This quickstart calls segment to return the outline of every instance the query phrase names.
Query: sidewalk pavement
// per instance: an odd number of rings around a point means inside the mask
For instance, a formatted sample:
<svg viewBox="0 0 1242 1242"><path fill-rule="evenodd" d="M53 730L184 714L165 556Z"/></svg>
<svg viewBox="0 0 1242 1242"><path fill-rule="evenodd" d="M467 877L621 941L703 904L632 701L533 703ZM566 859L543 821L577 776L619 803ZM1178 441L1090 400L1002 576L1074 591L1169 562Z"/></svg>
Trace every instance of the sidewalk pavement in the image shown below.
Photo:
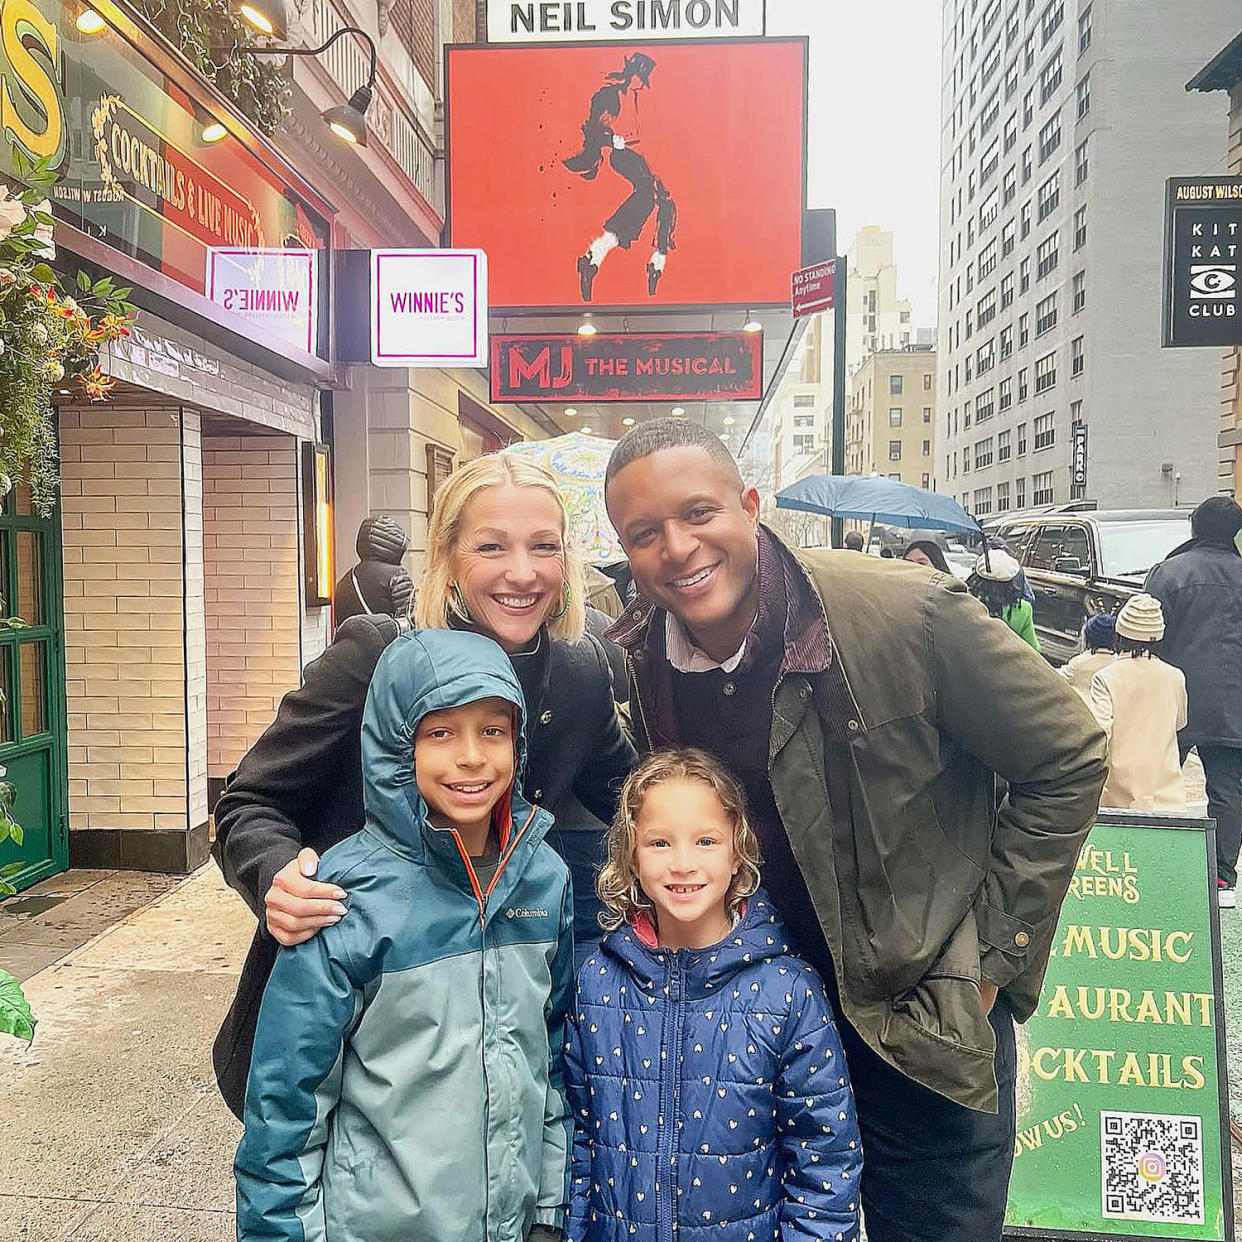
<svg viewBox="0 0 1242 1242"><path fill-rule="evenodd" d="M184 880L124 873L67 873L0 907L0 965L26 977L23 987L39 1023L33 1046L0 1035L0 1240L10 1242L230 1242L235 1236L231 1163L241 1129L218 1097L211 1071L209 1046L231 997L254 924L251 914L210 865ZM91 916L106 919L97 936L89 930ZM40 909L39 897L64 898Z"/></svg>
<svg viewBox="0 0 1242 1242"><path fill-rule="evenodd" d="M209 1046L229 1002L254 925L252 915L210 864L186 880L122 873L69 872L0 907L0 964L20 975L25 962L25 992L40 1023L32 1047L0 1036L0 1241L5 1242L230 1242L235 1236L231 1164L241 1128L220 1101L211 1072ZM1231 1111L1242 1122L1242 910L1222 916L1227 1018L1230 1027ZM1234 1148L1235 1203L1242 1209L1242 1161ZM92 918L112 921L86 933Z"/></svg>

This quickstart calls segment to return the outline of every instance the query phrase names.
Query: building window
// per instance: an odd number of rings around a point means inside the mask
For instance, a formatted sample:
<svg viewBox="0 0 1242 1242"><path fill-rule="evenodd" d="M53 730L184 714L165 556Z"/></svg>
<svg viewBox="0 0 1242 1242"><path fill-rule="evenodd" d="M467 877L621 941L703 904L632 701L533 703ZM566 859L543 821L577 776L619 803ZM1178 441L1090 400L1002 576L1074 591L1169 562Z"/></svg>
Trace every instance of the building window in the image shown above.
<svg viewBox="0 0 1242 1242"><path fill-rule="evenodd" d="M1018 347L1023 350L1029 342L1030 337L1029 328L1029 322L1030 318L1029 313L1024 313L1019 317L1018 326Z"/></svg>
<svg viewBox="0 0 1242 1242"><path fill-rule="evenodd" d="M974 504L973 509L976 516L984 516L992 512L992 487L974 490Z"/></svg>
<svg viewBox="0 0 1242 1242"><path fill-rule="evenodd" d="M978 262L978 275L981 282L987 278L995 268L998 260L999 241L995 239L980 251Z"/></svg>
<svg viewBox="0 0 1242 1242"><path fill-rule="evenodd" d="M1088 3L1079 15L1078 26L1079 36L1078 43L1080 56L1086 53L1091 44L1092 38L1092 5Z"/></svg>
<svg viewBox="0 0 1242 1242"><path fill-rule="evenodd" d="M1033 119L1035 107L1034 100L1035 89L1033 87L1025 94L1023 102L1023 129L1025 130L1031 123Z"/></svg>
<svg viewBox="0 0 1242 1242"><path fill-rule="evenodd" d="M975 419L977 423L981 423L992 418L994 411L994 389L990 388L977 397L975 403Z"/></svg>
<svg viewBox="0 0 1242 1242"><path fill-rule="evenodd" d="M1048 413L1037 417L1033 420L1034 451L1038 452L1053 446L1055 442L1054 413Z"/></svg>
<svg viewBox="0 0 1242 1242"><path fill-rule="evenodd" d="M1013 253L1016 246L1016 223L1011 220L1002 228L1001 243L1001 257L1006 258Z"/></svg>
<svg viewBox="0 0 1242 1242"><path fill-rule="evenodd" d="M1027 398L1029 389L1028 382L1028 368L1023 368L1018 371L1017 380L1018 391L1017 396L1018 403L1024 402Z"/></svg>
<svg viewBox="0 0 1242 1242"><path fill-rule="evenodd" d="M997 316L997 292L993 290L980 299L977 305L977 325L981 330Z"/></svg>
<svg viewBox="0 0 1242 1242"><path fill-rule="evenodd" d="M1041 46L1046 47L1055 35L1061 24L1063 18L1064 8L1063 0L1052 0L1045 9L1041 17Z"/></svg>
<svg viewBox="0 0 1242 1242"><path fill-rule="evenodd" d="M995 366L996 360L995 340L994 338L978 349L976 357L976 374L980 377L986 374Z"/></svg>
<svg viewBox="0 0 1242 1242"><path fill-rule="evenodd" d="M814 435L793 435L793 450L795 455L810 454L814 452Z"/></svg>
<svg viewBox="0 0 1242 1242"><path fill-rule="evenodd" d="M892 472L887 476L890 480L900 482L901 480L901 476L900 472Z"/></svg>
<svg viewBox="0 0 1242 1242"><path fill-rule="evenodd" d="M1084 338L1080 336L1071 341L1071 377L1079 377L1085 372L1085 359Z"/></svg>
<svg viewBox="0 0 1242 1242"><path fill-rule="evenodd" d="M1011 305L1014 299L1014 275L1011 273L1002 278L1000 289L1001 308L1006 309Z"/></svg>
<svg viewBox="0 0 1242 1242"><path fill-rule="evenodd" d="M888 461L900 461L902 456L902 442L899 440L890 440L888 443Z"/></svg>
<svg viewBox="0 0 1242 1242"><path fill-rule="evenodd" d="M1056 296L1055 292L1036 304L1035 312L1036 316L1035 332L1037 338L1056 327L1058 316L1056 301Z"/></svg>
<svg viewBox="0 0 1242 1242"><path fill-rule="evenodd" d="M1084 140L1076 149L1075 156L1075 185L1081 185L1087 180L1089 168L1088 155L1088 140Z"/></svg>
<svg viewBox="0 0 1242 1242"><path fill-rule="evenodd" d="M971 469L971 463L970 450L967 448L962 450L962 474L969 473Z"/></svg>
<svg viewBox="0 0 1242 1242"><path fill-rule="evenodd" d="M1010 486L1009 481L1001 482L996 485L996 508L997 512L1004 512L1009 510L1010 506Z"/></svg>
<svg viewBox="0 0 1242 1242"><path fill-rule="evenodd" d="M1055 386L1057 377L1056 370L1056 353L1051 353L1035 361L1035 393L1040 394L1050 390Z"/></svg>
<svg viewBox="0 0 1242 1242"><path fill-rule="evenodd" d="M1016 480L1015 485L1015 506L1018 510L1024 508L1026 503L1026 479L1022 477Z"/></svg>
<svg viewBox="0 0 1242 1242"><path fill-rule="evenodd" d="M889 411L889 427L902 427L902 409L899 407L892 407Z"/></svg>
<svg viewBox="0 0 1242 1242"><path fill-rule="evenodd" d="M995 221L999 212L999 199L997 191L993 190L981 206L979 216L979 223L980 237Z"/></svg>
<svg viewBox="0 0 1242 1242"><path fill-rule="evenodd" d="M1006 155L1013 149L1018 139L1018 118L1016 113L1006 122L1003 134L1003 150Z"/></svg>
<svg viewBox="0 0 1242 1242"><path fill-rule="evenodd" d="M1000 160L1000 139L996 138L990 144L981 160L980 167L980 186L982 187L998 169Z"/></svg>
<svg viewBox="0 0 1242 1242"><path fill-rule="evenodd" d="M932 407L923 407L922 414L924 424L930 424L932 421Z"/></svg>
<svg viewBox="0 0 1242 1242"><path fill-rule="evenodd" d="M1085 270L1075 274L1072 280L1072 311L1076 314L1085 307Z"/></svg>
<svg viewBox="0 0 1242 1242"><path fill-rule="evenodd" d="M1037 264L1036 280L1042 281L1055 270L1059 262L1059 234L1055 232L1039 244L1036 252Z"/></svg>
<svg viewBox="0 0 1242 1242"><path fill-rule="evenodd" d="M1059 147L1062 137L1061 112L1059 108L1042 127L1039 134L1039 163L1044 163Z"/></svg>
<svg viewBox="0 0 1242 1242"><path fill-rule="evenodd" d="M902 395L903 391L903 376L899 374L892 374L889 378L890 395Z"/></svg>
<svg viewBox="0 0 1242 1242"><path fill-rule="evenodd" d="M1034 63L1036 52L1036 40L1033 33L1027 37L1024 47L1024 53L1023 62L1025 71L1029 71L1032 67Z"/></svg>
<svg viewBox="0 0 1242 1242"><path fill-rule="evenodd" d="M1029 182L1033 174L1033 148L1030 145L1023 150L1021 161L1021 176L1022 184L1025 185Z"/></svg>
<svg viewBox="0 0 1242 1242"><path fill-rule="evenodd" d="M1010 430L999 431L997 438L997 460L999 464L1010 460L1012 452L1012 434Z"/></svg>
<svg viewBox="0 0 1242 1242"><path fill-rule="evenodd" d="M1037 199L1037 221L1042 223L1059 206L1060 188L1060 174L1058 170L1039 189Z"/></svg>
<svg viewBox="0 0 1242 1242"><path fill-rule="evenodd" d="M1062 58L1061 51L1059 47L1055 54L1042 70L1040 76L1040 106L1045 105L1054 96L1062 81Z"/></svg>
<svg viewBox="0 0 1242 1242"><path fill-rule="evenodd" d="M1013 405L1012 377L1000 381L998 388L999 392L999 408L1002 413L1008 410Z"/></svg>
<svg viewBox="0 0 1242 1242"><path fill-rule="evenodd" d="M1074 219L1074 250L1079 251L1085 246L1087 237L1087 207L1084 205L1075 212Z"/></svg>
<svg viewBox="0 0 1242 1242"><path fill-rule="evenodd" d="M1000 356L1002 361L1007 360L1013 353L1014 347L1013 326L1008 326L1001 329L1000 334Z"/></svg>
<svg viewBox="0 0 1242 1242"><path fill-rule="evenodd" d="M1031 265L1029 256L1021 260L1019 271L1019 293L1024 294L1028 292L1031 284L1030 273Z"/></svg>
<svg viewBox="0 0 1242 1242"><path fill-rule="evenodd" d="M974 446L974 467L976 471L989 467L993 461L993 438L989 436L976 442Z"/></svg>
<svg viewBox="0 0 1242 1242"><path fill-rule="evenodd" d="M922 440L922 456L927 457L931 455L931 440Z"/></svg>
<svg viewBox="0 0 1242 1242"><path fill-rule="evenodd" d="M1007 207L1017 195L1017 172L1016 167L1010 167L1005 173L1002 183L1002 206Z"/></svg>
<svg viewBox="0 0 1242 1242"><path fill-rule="evenodd" d="M1054 501L1053 473L1049 471L1032 476L1032 503L1036 505L1050 504Z"/></svg>
<svg viewBox="0 0 1242 1242"><path fill-rule="evenodd" d="M1016 455L1020 458L1026 455L1027 449L1027 424L1022 423L1017 426L1016 437L1017 442L1016 449Z"/></svg>
<svg viewBox="0 0 1242 1242"><path fill-rule="evenodd" d="M1079 120L1087 116L1090 110L1090 73L1088 73L1078 82L1076 90L1077 116Z"/></svg>
<svg viewBox="0 0 1242 1242"><path fill-rule="evenodd" d="M815 398L814 394L795 394L793 398L793 406L795 409L800 408L813 408L815 403Z"/></svg>
<svg viewBox="0 0 1242 1242"><path fill-rule="evenodd" d="M929 490L931 486L931 475L927 472L923 472L921 476L921 487L925 490Z"/></svg>

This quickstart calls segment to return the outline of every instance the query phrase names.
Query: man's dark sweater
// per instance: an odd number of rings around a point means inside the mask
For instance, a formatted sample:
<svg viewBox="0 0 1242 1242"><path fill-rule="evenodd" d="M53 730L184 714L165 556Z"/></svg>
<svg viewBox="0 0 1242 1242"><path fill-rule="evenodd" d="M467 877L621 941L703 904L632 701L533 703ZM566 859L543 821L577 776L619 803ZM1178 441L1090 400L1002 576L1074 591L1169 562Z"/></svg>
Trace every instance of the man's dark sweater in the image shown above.
<svg viewBox="0 0 1242 1242"><path fill-rule="evenodd" d="M785 637L788 606L779 548L761 535L758 614L739 667L731 674L719 669L689 674L670 669L679 743L708 751L722 761L744 788L749 817L761 846L763 884L776 904L802 955L828 980L832 974L831 962L804 878L794 858L772 791L768 767L772 696L785 656ZM665 658L663 624L654 626L651 640L661 658Z"/></svg>

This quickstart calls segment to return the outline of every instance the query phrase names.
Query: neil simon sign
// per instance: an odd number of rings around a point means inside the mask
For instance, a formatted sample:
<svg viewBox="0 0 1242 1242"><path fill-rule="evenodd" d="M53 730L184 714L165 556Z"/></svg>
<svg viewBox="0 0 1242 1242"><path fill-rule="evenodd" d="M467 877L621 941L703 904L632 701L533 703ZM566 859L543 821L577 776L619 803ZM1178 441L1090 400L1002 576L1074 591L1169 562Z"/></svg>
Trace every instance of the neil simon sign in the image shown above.
<svg viewBox="0 0 1242 1242"><path fill-rule="evenodd" d="M371 251L371 362L380 367L460 367L487 366L488 357L487 256L480 250L409 250L383 249Z"/></svg>
<svg viewBox="0 0 1242 1242"><path fill-rule="evenodd" d="M1242 284L1239 279L1242 256L1242 178L1230 177L1170 178L1167 188L1163 344L1167 347L1242 345Z"/></svg>
<svg viewBox="0 0 1242 1242"><path fill-rule="evenodd" d="M766 0L488 0L488 41L492 43L550 41L588 41L742 36L763 37L766 33Z"/></svg>

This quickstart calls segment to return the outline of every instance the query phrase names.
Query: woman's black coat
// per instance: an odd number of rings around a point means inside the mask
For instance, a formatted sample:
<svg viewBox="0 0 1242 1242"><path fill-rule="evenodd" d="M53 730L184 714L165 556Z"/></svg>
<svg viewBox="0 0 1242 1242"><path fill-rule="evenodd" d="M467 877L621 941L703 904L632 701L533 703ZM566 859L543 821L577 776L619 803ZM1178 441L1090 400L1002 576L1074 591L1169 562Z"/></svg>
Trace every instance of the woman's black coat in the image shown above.
<svg viewBox="0 0 1242 1242"><path fill-rule="evenodd" d="M360 829L363 823L360 729L368 686L381 653L403 628L389 616L361 616L346 620L323 655L306 667L304 685L284 696L277 717L242 760L216 806L214 855L228 883L242 895L259 921L233 1003L213 1046L213 1062L222 1094L233 1112L241 1116L258 1007L279 946L267 932L264 898L278 872L308 846L321 853ZM591 881L578 873L574 855L588 856L590 848L576 850L575 833L586 848L614 815L618 790L636 755L620 723L609 686L608 662L598 641L589 634L577 643L553 641L537 701L527 703L528 762L524 793L557 817L551 838L571 865L576 889Z"/></svg>

